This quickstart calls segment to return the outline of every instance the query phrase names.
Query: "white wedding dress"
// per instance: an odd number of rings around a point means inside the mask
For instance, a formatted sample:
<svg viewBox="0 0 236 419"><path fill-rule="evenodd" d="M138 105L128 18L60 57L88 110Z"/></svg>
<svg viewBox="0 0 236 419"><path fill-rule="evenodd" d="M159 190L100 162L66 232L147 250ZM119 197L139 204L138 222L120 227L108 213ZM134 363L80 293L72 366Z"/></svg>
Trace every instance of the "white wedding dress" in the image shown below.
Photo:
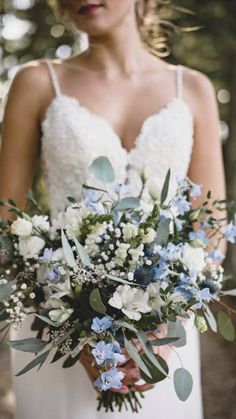
<svg viewBox="0 0 236 419"><path fill-rule="evenodd" d="M62 94L53 63L48 61L49 72L55 89L55 96L48 108L42 126L42 162L48 188L50 209L53 217L64 206L67 196L79 196L82 183L90 182L88 168L93 159L101 155L107 156L114 167L117 181L123 183L127 177L133 192L138 191L140 186L138 173L145 165L149 175L149 187L160 189L169 166L172 172L172 181L177 174L182 177L186 175L190 163L193 141L193 117L190 109L182 97L183 91L182 66L176 66L176 95L164 108L146 118L132 150L128 152L122 145L120 139L106 120L83 107L76 98ZM186 402L180 402L175 393L172 380L166 379L147 392L142 402L143 408L139 414L133 414L127 411L110 413L97 412L97 394L93 388L82 365L78 363L72 368L62 369L59 362L55 364L45 363L39 371L34 370L20 377L13 377L16 402L16 419L128 419L135 417L142 419L203 419L200 371L199 336L190 319L186 326L188 345L177 350L185 366L193 374L194 382L192 394ZM12 370L14 374L18 372L32 359L32 355L12 350ZM28 337L30 321L27 320L20 331L12 333L12 339ZM169 359L171 373L181 365L174 351ZM170 185L174 188L174 180Z"/></svg>

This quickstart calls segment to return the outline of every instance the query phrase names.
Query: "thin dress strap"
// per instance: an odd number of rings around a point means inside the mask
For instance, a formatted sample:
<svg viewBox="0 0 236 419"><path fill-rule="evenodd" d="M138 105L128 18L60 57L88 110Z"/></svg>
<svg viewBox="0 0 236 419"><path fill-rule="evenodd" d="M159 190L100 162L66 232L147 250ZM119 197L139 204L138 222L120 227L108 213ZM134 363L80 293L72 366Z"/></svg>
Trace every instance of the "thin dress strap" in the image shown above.
<svg viewBox="0 0 236 419"><path fill-rule="evenodd" d="M48 67L48 69L52 82L56 96L59 96L61 94L61 90L58 78L56 73L55 68L53 64L50 60L46 60L46 63Z"/></svg>
<svg viewBox="0 0 236 419"><path fill-rule="evenodd" d="M183 69L182 65L177 65L176 70L176 94L177 98L182 98L183 94Z"/></svg>

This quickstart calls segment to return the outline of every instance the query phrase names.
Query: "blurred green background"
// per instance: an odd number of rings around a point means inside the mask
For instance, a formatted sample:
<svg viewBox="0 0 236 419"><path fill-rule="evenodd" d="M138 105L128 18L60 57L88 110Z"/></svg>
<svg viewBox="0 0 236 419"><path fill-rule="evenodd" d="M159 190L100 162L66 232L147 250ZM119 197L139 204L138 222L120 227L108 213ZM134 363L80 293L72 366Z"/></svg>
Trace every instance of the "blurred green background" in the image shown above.
<svg viewBox="0 0 236 419"><path fill-rule="evenodd" d="M160 18L169 22L162 25L161 35L168 37L168 43L171 53L164 59L172 63L181 63L201 71L208 75L214 84L220 111L220 131L225 164L228 198L236 200L236 0L176 0L172 2L159 0L157 8ZM0 0L0 125L3 111L4 99L11 81L20 65L33 59L43 57L56 58L66 58L76 51L86 48L86 36L81 38L73 34L55 19L47 5L46 0ZM220 337L208 332L201 338L202 354L202 373L205 419L234 419L236 415L236 343L228 343ZM9 354L6 344L1 344L0 349L0 419L9 419L13 417L14 402L9 371ZM232 273L236 279L236 247L229 249L226 264L226 270ZM37 183L38 190L42 190L42 183L40 178Z"/></svg>

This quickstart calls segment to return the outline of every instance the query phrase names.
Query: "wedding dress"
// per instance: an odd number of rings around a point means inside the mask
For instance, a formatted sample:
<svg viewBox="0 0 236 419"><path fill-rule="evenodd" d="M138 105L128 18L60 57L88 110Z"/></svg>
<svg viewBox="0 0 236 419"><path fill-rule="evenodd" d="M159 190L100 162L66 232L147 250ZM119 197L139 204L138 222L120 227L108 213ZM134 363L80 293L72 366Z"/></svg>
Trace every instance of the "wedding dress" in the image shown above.
<svg viewBox="0 0 236 419"><path fill-rule="evenodd" d="M90 176L88 168L93 159L101 155L108 156L114 168L117 182L123 182L128 178L132 192L139 191L140 186L138 172L145 166L149 175L148 188L160 189L169 166L172 172L171 188L173 189L176 175L182 177L186 175L190 161L193 142L193 117L189 107L183 98L183 67L176 66L176 95L164 108L146 118L131 150L127 151L121 144L121 140L106 120L81 105L77 99L62 93L52 61L46 61L55 91L55 96L48 108L42 126L42 162L48 189L50 210L53 217L64 206L67 196L79 196L82 183L89 183ZM186 325L187 345L177 350L183 362L184 367L192 373L194 381L193 391L187 402L181 402L176 396L173 385L173 380L167 379L160 383L156 384L155 388L145 393L145 397L142 402L143 408L139 414L124 411L111 413L97 412L97 395L83 367L80 363L69 369L62 369L59 361L55 364L45 363L39 371L35 369L24 375L13 379L16 402L16 419L130 419L134 417L141 419L203 419L201 388L199 346L199 337L191 318ZM30 354L12 350L12 370L14 374L18 372L33 358ZM14 339L29 337L29 318L20 331L12 332ZM179 359L173 351L169 358L170 373L180 366Z"/></svg>

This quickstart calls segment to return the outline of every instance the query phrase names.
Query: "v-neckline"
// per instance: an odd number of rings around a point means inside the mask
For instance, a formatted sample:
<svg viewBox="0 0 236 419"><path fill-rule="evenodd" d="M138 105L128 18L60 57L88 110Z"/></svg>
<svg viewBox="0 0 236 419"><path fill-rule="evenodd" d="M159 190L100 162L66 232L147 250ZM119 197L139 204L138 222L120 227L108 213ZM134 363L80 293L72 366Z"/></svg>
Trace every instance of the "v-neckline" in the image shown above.
<svg viewBox="0 0 236 419"><path fill-rule="evenodd" d="M46 110L45 115L40 125L43 126L47 118L48 113L55 102L60 99L68 99L72 101L77 104L78 108L85 111L91 118L95 118L104 124L110 131L119 143L122 150L128 155L137 149L139 141L145 131L146 126L151 120L155 118L159 119L162 114L168 111L174 103L178 102L182 104L188 111L192 118L193 117L192 110L185 100L181 97L176 96L170 100L162 107L158 111L151 114L146 117L142 122L138 133L135 138L133 142L133 146L129 149L128 149L123 145L121 137L119 135L107 119L101 115L100 115L95 112L91 111L88 107L81 105L80 101L75 97L68 95L60 93L54 97L48 106Z"/></svg>

